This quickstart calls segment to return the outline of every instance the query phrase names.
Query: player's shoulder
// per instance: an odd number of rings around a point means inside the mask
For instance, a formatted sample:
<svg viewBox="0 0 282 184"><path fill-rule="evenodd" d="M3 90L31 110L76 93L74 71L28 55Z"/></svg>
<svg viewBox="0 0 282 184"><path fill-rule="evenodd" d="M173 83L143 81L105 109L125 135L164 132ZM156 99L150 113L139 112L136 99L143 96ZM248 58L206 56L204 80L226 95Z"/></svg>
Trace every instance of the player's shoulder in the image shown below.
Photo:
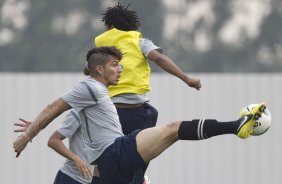
<svg viewBox="0 0 282 184"><path fill-rule="evenodd" d="M108 96L108 88L102 82L98 81L91 77L86 80L82 82L81 81L81 85L84 89L84 90L88 91L92 98L96 101L99 99L97 98L102 98L106 96Z"/></svg>
<svg viewBox="0 0 282 184"><path fill-rule="evenodd" d="M143 38L140 38L139 42L141 43L139 44L146 45L152 45L153 44L154 46L154 42L150 39L145 37L141 37Z"/></svg>
<svg viewBox="0 0 282 184"><path fill-rule="evenodd" d="M103 90L107 89L105 85L102 83L98 81L91 77L88 78L80 82L78 86L88 90L90 89L94 90L92 89L99 90Z"/></svg>
<svg viewBox="0 0 282 184"><path fill-rule="evenodd" d="M161 47L155 45L152 40L151 40L147 38L143 38L141 39L140 40L140 47L145 56L147 57L150 52L154 50L159 51L157 52L162 53L162 48L159 48Z"/></svg>

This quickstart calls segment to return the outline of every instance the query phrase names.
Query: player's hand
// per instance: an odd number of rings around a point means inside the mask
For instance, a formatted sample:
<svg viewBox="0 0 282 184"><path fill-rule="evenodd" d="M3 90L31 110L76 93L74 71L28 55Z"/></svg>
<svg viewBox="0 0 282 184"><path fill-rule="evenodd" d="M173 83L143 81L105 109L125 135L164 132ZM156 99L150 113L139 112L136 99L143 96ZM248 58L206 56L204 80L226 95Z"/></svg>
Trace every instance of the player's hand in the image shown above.
<svg viewBox="0 0 282 184"><path fill-rule="evenodd" d="M25 148L27 144L30 140L30 138L25 134L23 134L18 137L17 138L14 142L13 145L14 150L16 153L16 157L18 157Z"/></svg>
<svg viewBox="0 0 282 184"><path fill-rule="evenodd" d="M83 176L88 178L92 178L93 175L88 166L84 161L79 158L76 160L75 159L75 164L81 175L83 175Z"/></svg>
<svg viewBox="0 0 282 184"><path fill-rule="evenodd" d="M188 78L186 82L189 86L198 90L200 90L201 86L201 83L199 79Z"/></svg>
<svg viewBox="0 0 282 184"><path fill-rule="evenodd" d="M14 129L14 132L25 132L27 128L31 125L31 122L25 120L21 118L18 119L21 121L13 124L18 128Z"/></svg>

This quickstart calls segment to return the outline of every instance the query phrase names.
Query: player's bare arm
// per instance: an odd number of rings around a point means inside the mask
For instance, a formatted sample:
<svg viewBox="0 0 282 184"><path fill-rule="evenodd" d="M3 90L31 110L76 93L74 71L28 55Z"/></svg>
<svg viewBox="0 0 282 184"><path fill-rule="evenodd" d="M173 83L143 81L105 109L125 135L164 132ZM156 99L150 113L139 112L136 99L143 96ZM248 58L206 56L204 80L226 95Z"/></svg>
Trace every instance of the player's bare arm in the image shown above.
<svg viewBox="0 0 282 184"><path fill-rule="evenodd" d="M69 160L74 161L77 168L82 175L86 177L92 177L92 174L88 166L81 158L66 147L62 141L65 139L65 136L60 133L57 131L55 131L51 136L48 141L48 146L58 153L64 157Z"/></svg>
<svg viewBox="0 0 282 184"><path fill-rule="evenodd" d="M148 58L153 61L160 67L167 72L171 74L176 76L182 80L188 85L198 90L201 88L201 83L199 79L195 79L187 76L170 58L165 55L160 53L156 50L153 50L148 54Z"/></svg>
<svg viewBox="0 0 282 184"><path fill-rule="evenodd" d="M16 153L17 153L16 156L17 158L20 154L25 148L28 142L32 140L32 138L36 136L39 132L47 126L51 121L57 117L62 113L67 110L71 108L66 102L64 102L62 98L59 98L46 107L44 109L37 117L24 133L21 135L14 141L13 146Z"/></svg>

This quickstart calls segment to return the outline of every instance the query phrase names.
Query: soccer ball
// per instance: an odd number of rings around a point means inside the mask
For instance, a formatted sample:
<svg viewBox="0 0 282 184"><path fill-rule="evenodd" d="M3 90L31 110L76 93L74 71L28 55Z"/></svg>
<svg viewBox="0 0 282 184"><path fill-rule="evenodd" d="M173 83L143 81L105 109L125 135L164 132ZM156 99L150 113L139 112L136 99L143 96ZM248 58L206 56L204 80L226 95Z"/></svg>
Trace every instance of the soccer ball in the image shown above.
<svg viewBox="0 0 282 184"><path fill-rule="evenodd" d="M271 120L272 120L271 116L270 111L266 108L259 119L256 121L252 131L251 135L255 135L255 136L264 134L269 128L271 125ZM242 116L247 113L251 111L252 109L258 105L259 104L250 104L241 110L241 116Z"/></svg>

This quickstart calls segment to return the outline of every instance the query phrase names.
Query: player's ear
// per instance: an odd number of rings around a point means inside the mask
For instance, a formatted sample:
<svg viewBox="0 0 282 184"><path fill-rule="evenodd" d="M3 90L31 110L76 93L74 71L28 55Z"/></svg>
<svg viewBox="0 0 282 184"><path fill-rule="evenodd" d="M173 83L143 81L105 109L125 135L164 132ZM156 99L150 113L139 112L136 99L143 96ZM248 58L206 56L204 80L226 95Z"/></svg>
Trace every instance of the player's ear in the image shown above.
<svg viewBox="0 0 282 184"><path fill-rule="evenodd" d="M99 65L97 65L96 68L96 72L100 74L101 75L105 74L104 73L104 69L103 66Z"/></svg>

